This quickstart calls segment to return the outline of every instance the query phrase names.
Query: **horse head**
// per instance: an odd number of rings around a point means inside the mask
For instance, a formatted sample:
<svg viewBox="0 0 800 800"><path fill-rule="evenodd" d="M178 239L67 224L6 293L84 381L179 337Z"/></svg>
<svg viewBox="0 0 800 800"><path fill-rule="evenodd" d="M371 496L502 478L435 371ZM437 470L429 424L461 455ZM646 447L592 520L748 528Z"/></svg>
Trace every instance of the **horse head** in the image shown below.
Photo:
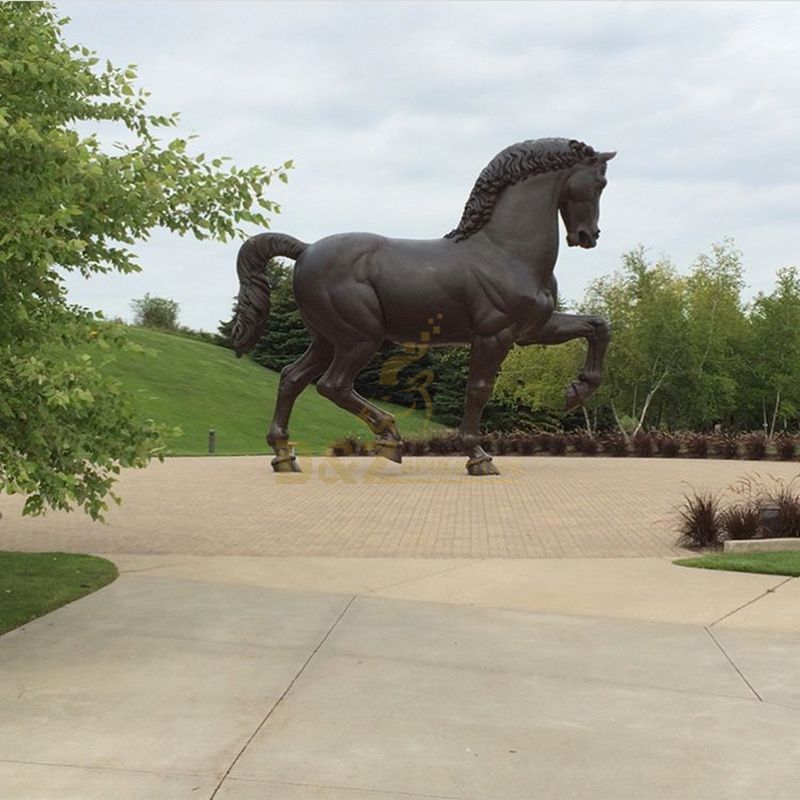
<svg viewBox="0 0 800 800"><path fill-rule="evenodd" d="M586 249L595 247L600 234L598 225L600 196L607 182L605 176L607 162L615 156L616 152L599 153L592 163L576 165L565 182L559 204L559 210L567 230L567 242L569 246L579 246Z"/></svg>

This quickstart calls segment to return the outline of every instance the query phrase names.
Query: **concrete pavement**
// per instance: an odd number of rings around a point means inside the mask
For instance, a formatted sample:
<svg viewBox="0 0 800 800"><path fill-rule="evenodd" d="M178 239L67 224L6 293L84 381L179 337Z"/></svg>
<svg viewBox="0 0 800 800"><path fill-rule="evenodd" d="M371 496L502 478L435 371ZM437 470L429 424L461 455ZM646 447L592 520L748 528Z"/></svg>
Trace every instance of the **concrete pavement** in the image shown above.
<svg viewBox="0 0 800 800"><path fill-rule="evenodd" d="M105 555L117 563L123 573L227 585L358 595L465 606L711 626L717 625L773 631L800 632L800 580L788 580L784 577L691 569L674 566L671 559L657 558L553 559L471 559L301 558L222 556Z"/></svg>
<svg viewBox="0 0 800 800"><path fill-rule="evenodd" d="M534 797L734 800L756 797L794 800L800 761L800 691L796 679L800 637L774 632L521 611L186 580L133 571L97 593L0 638L0 795L6 800L190 800L413 798L519 800Z"/></svg>

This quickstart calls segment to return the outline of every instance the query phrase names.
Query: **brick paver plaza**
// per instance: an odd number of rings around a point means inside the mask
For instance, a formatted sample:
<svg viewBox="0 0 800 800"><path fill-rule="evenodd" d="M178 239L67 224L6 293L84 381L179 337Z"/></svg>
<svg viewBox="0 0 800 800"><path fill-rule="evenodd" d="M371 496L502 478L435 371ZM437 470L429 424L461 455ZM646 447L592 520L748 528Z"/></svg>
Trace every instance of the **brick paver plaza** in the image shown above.
<svg viewBox="0 0 800 800"><path fill-rule="evenodd" d="M145 469L125 471L117 487L124 505L110 509L107 526L88 523L83 514L50 514L42 519L19 519L20 498L0 498L0 549L59 549L106 553L431 558L538 558L665 557L681 552L675 546L676 508L689 488L723 489L742 476L757 473L791 479L799 472L796 464L703 460L519 457L496 458L503 475L476 479L464 473L464 458L418 457L396 465L381 459L304 459L302 474L274 475L266 457L173 458Z"/></svg>

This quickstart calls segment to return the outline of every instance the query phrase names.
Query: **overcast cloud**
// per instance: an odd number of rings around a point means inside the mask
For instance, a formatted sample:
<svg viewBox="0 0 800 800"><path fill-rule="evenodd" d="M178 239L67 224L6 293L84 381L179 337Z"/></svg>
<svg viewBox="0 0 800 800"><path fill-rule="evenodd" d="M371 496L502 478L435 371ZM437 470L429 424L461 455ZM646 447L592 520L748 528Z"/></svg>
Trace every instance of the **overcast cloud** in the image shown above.
<svg viewBox="0 0 800 800"><path fill-rule="evenodd" d="M199 133L197 151L230 156L240 166L296 161L288 186L276 186L271 198L284 207L271 226L309 242L329 234L359 229L408 238L440 237L456 225L477 173L501 148L524 139L557 136L581 139L599 150L616 150L601 213L602 241L595 251L562 248L556 272L565 298L580 298L591 279L619 268L621 255L642 242L654 256L669 255L681 269L727 235L743 250L750 293L770 289L776 268L799 264L797 222L800 218L800 92L800 5L792 3L433 3L429 2L241 3L227 2L61 2L57 8L73 19L65 31L69 41L83 43L120 66L137 63L141 85L152 92L152 113L182 112L181 133ZM199 243L159 231L137 250L144 271L134 276L69 277L70 299L113 316L131 317L130 300L148 292L178 301L183 325L211 330L228 315L237 287L234 264L238 244Z"/></svg>

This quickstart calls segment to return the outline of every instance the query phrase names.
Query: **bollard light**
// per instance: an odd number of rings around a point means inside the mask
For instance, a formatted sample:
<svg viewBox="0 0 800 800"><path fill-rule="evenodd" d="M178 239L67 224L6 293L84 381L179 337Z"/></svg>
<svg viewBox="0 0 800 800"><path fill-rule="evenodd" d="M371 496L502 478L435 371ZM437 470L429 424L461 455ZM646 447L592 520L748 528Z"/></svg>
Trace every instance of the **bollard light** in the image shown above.
<svg viewBox="0 0 800 800"><path fill-rule="evenodd" d="M781 535L780 512L780 506L776 503L771 501L762 504L760 508L760 513L762 533L762 538L779 538Z"/></svg>
<svg viewBox="0 0 800 800"><path fill-rule="evenodd" d="M216 447L216 434L214 429L209 429L208 434L208 450L209 454L214 454Z"/></svg>

